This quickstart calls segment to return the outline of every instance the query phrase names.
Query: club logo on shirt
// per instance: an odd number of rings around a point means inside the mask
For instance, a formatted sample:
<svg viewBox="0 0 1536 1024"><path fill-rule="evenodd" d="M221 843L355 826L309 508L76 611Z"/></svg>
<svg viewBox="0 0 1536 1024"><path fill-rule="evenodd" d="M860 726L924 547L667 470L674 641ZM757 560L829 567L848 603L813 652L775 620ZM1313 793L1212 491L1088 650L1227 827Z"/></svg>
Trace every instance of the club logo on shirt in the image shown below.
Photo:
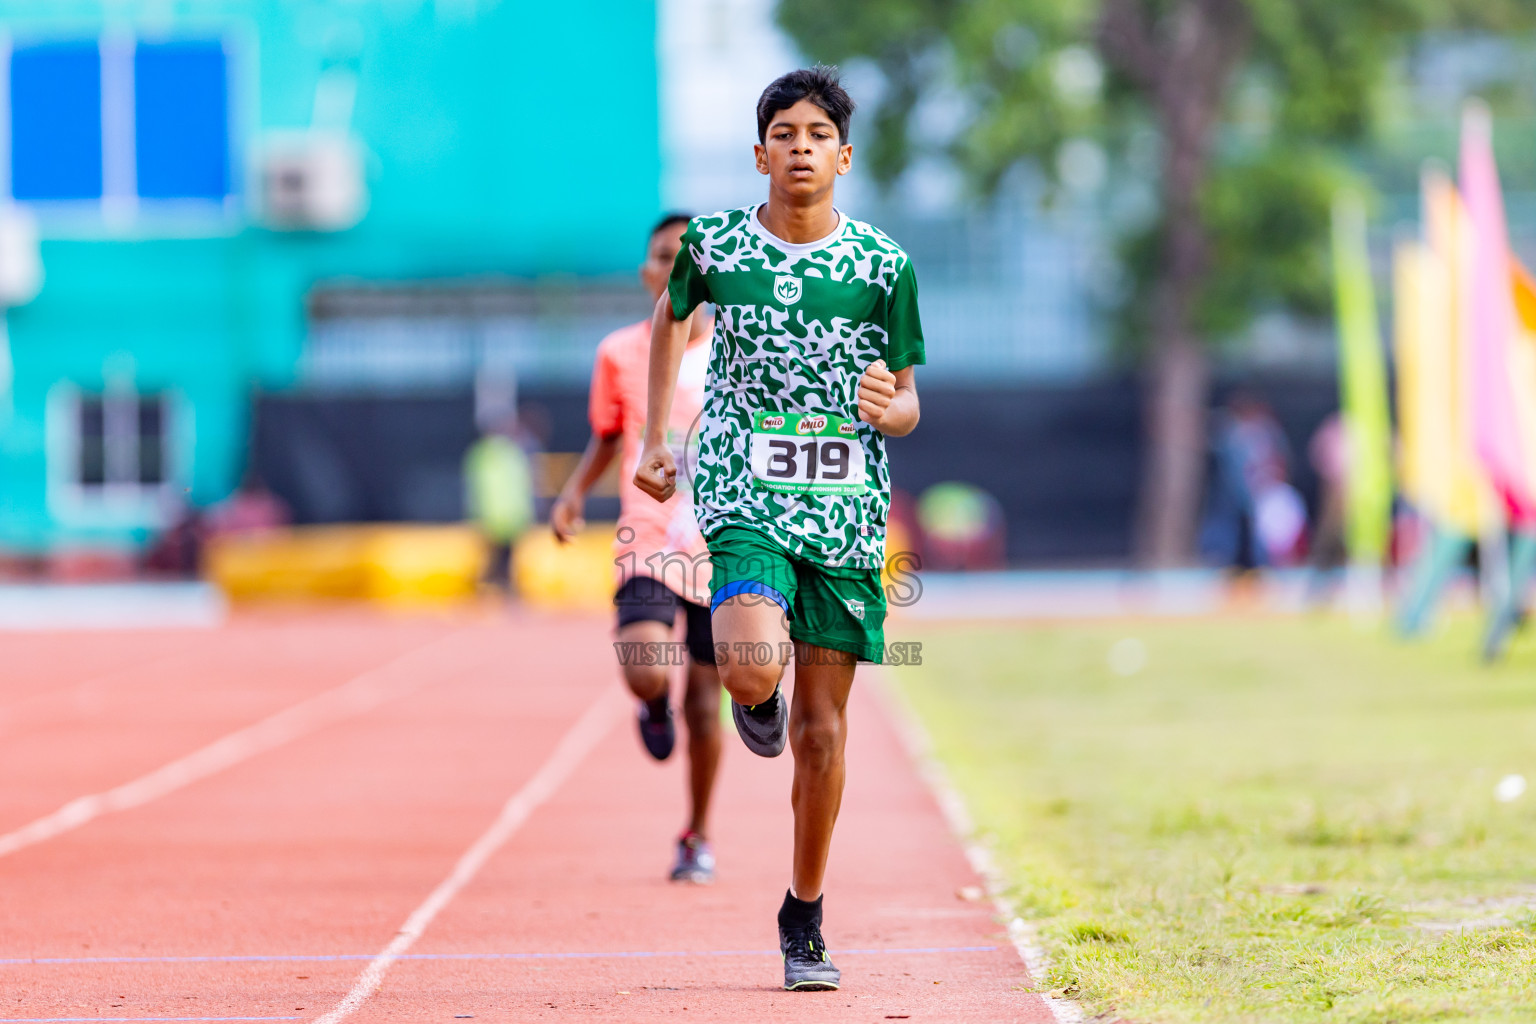
<svg viewBox="0 0 1536 1024"><path fill-rule="evenodd" d="M860 600L848 599L845 603L849 611L860 621L864 620L865 609L864 602Z"/></svg>
<svg viewBox="0 0 1536 1024"><path fill-rule="evenodd" d="M776 279L774 290L775 298L784 305L792 305L800 300L802 289L802 284L798 278L791 276L781 276Z"/></svg>

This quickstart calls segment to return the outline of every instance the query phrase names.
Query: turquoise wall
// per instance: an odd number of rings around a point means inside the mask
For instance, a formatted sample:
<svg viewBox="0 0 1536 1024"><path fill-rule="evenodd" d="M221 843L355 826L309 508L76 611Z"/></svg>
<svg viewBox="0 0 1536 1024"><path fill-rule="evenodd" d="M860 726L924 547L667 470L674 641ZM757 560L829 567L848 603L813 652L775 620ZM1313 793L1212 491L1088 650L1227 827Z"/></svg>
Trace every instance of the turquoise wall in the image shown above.
<svg viewBox="0 0 1536 1024"><path fill-rule="evenodd" d="M143 539L138 531L109 523L88 526L58 522L46 502L45 398L59 380L99 391L106 365L131 366L140 392L172 388L191 406L196 431L190 497L202 505L229 494L242 469L251 391L291 385L304 339L303 297L313 282L327 278L396 279L474 275L601 275L628 271L660 200L654 3L642 0L530 3L517 0L376 0L365 2L266 0L98 2L0 0L0 22L17 46L38 38L93 38L110 29L143 38L222 37L232 45L235 167L242 178L249 149L265 130L308 126L318 76L331 63L356 68L358 86L352 128L368 150L370 209L358 227L331 235L272 232L250 224L245 213L185 222L147 216L124 228L41 212L46 283L38 299L7 314L15 374L13 413L0 431L0 546L15 550Z"/></svg>

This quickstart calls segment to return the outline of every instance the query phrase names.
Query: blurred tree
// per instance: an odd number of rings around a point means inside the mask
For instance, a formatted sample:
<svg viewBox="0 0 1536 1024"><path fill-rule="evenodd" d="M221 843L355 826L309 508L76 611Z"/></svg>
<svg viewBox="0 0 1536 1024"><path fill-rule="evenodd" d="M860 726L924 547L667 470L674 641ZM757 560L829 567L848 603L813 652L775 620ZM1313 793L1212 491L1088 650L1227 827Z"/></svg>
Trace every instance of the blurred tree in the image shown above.
<svg viewBox="0 0 1536 1024"><path fill-rule="evenodd" d="M1129 278L1122 322L1144 350L1147 446L1138 519L1138 553L1148 565L1176 565L1190 560L1199 510L1206 444L1210 341L1241 331L1258 311L1277 308L1321 315L1329 308L1327 210L1333 195L1351 176L1336 144L1361 140L1381 117L1393 71L1421 34L1430 29L1520 31L1536 27L1534 0L879 0L779 0L778 21L812 58L831 62L872 61L884 78L862 160L888 186L920 155L942 151L965 169L981 195L990 194L1018 162L1032 159L1059 187L1103 177L1105 166L1123 167L1121 187L1151 186L1155 213L1123 240ZM947 100L938 118L921 110L937 96Z"/></svg>

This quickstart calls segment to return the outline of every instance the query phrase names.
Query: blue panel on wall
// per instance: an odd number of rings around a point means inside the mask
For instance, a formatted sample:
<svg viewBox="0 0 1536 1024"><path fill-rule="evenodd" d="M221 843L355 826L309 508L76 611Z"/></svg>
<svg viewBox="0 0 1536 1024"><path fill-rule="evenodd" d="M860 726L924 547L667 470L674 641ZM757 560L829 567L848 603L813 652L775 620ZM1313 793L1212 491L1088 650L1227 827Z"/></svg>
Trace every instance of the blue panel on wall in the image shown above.
<svg viewBox="0 0 1536 1024"><path fill-rule="evenodd" d="M12 149L11 192L17 200L75 200L100 198L102 188L101 66L99 48L94 40L89 42L20 46L12 52L10 74Z"/></svg>
<svg viewBox="0 0 1536 1024"><path fill-rule="evenodd" d="M139 43L134 54L137 190L140 197L152 199L223 199L230 193L230 175L226 59L222 44L214 42Z"/></svg>

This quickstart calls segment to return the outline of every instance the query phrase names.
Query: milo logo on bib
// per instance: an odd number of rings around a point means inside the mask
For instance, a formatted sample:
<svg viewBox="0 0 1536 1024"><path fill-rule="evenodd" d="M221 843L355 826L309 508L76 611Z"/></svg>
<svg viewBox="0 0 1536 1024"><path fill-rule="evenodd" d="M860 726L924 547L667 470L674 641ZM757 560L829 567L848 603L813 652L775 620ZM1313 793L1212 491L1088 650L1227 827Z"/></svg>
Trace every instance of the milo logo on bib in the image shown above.
<svg viewBox="0 0 1536 1024"><path fill-rule="evenodd" d="M862 444L857 440L857 425L841 417L825 414L760 413L755 414L749 454L752 474L758 484L772 491L784 493L856 495L865 493L868 487L866 457Z"/></svg>

